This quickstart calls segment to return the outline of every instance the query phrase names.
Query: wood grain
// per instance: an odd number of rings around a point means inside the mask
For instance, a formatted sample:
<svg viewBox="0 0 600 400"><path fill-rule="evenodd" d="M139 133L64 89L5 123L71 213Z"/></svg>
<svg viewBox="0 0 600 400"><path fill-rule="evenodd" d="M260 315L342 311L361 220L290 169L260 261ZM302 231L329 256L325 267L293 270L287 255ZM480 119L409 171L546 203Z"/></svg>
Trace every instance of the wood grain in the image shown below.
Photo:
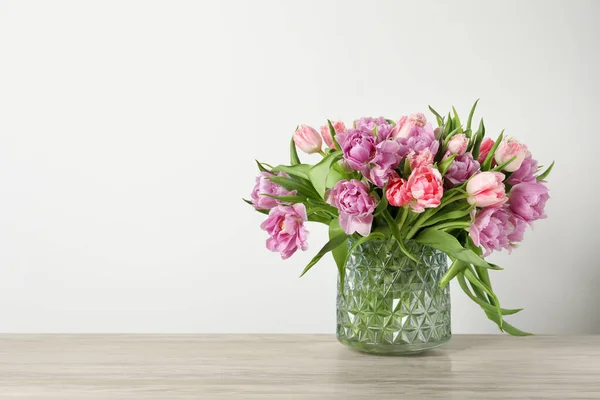
<svg viewBox="0 0 600 400"><path fill-rule="evenodd" d="M600 336L578 337L559 337L539 336L520 338L498 335L455 335L450 343L443 348L419 355L407 357L372 356L354 352L341 345L331 335L1 335L0 340L0 398L5 399L271 399L559 399L600 399Z"/></svg>

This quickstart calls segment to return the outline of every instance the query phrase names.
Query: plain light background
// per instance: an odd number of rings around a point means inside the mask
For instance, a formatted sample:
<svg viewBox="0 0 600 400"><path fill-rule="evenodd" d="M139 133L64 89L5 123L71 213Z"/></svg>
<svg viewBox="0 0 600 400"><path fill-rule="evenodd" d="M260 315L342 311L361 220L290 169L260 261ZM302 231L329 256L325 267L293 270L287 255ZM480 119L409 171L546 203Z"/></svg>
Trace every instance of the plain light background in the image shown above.
<svg viewBox="0 0 600 400"><path fill-rule="evenodd" d="M0 1L0 332L335 332L336 267L329 255L301 280L297 275L326 240L325 226L311 225L310 250L284 261L264 248L266 234L258 228L263 218L240 200L251 192L256 173L254 158L274 164L287 161L288 142L296 124L322 125L326 118L350 121L361 116L384 116L395 119L406 113L427 110L428 103L445 113L454 104L465 118L473 101L481 97L477 118L483 116L489 132L495 136L501 129L523 141L542 164L558 163L548 181L552 197L547 206L548 219L539 221L518 250L491 258L506 269L492 274L493 283L505 307L525 307L523 312L508 319L518 327L538 333L600 333L600 265L598 254L598 177L600 72L600 2L590 1L316 1ZM454 333L496 333L498 328L453 284L452 291Z"/></svg>

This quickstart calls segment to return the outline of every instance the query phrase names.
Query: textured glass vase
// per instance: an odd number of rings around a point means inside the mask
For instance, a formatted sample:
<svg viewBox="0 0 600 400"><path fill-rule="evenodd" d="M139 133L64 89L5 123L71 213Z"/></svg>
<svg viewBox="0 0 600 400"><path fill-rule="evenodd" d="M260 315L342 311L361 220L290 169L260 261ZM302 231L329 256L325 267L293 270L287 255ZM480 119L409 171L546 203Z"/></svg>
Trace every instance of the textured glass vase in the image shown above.
<svg viewBox="0 0 600 400"><path fill-rule="evenodd" d="M394 239L369 241L356 247L349 256L346 267L344 287L340 287L338 279L337 312L337 337L340 342L356 350L373 353L388 354L407 354L419 352L437 347L449 341L451 336L451 319L449 285L442 290L438 284L448 266L448 257L441 251L411 241L405 242L406 248L420 261L416 263L404 254ZM354 243L350 239L349 247Z"/></svg>

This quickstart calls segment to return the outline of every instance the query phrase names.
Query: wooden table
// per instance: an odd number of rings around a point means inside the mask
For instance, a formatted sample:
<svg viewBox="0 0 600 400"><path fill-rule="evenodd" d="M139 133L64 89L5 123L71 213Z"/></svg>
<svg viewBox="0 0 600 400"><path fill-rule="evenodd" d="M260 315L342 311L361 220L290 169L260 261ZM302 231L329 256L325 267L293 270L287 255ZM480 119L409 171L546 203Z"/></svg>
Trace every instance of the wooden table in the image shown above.
<svg viewBox="0 0 600 400"><path fill-rule="evenodd" d="M600 399L600 336L576 337L558 337L540 336L517 338L501 335L455 335L450 343L444 347L421 355L402 357L373 356L354 352L340 345L332 335L1 335L0 340L0 399L112 399L342 399L515 399Z"/></svg>

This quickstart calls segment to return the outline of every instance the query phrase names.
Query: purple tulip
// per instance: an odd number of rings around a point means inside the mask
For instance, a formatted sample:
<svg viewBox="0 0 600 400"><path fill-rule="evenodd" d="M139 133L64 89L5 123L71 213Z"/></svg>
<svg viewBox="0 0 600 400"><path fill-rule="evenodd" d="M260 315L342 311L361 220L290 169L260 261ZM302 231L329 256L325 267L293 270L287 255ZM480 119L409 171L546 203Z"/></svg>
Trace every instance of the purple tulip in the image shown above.
<svg viewBox="0 0 600 400"><path fill-rule="evenodd" d="M345 233L349 235L357 232L363 236L366 236L370 234L374 211L377 203L375 197L369 193L369 185L363 181L355 180L341 180L329 192L327 198L327 202L337 208L339 212L339 223Z"/></svg>
<svg viewBox="0 0 600 400"><path fill-rule="evenodd" d="M536 178L535 173L537 172L538 162L530 157L527 157L522 163L518 170L517 170L507 179L507 183L514 186L520 183L527 182L535 182Z"/></svg>
<svg viewBox="0 0 600 400"><path fill-rule="evenodd" d="M377 145L375 136L370 132L366 130L354 129L350 129L343 133L337 134L336 137L343 153L344 160L350 168L359 171L364 172L375 155Z"/></svg>
<svg viewBox="0 0 600 400"><path fill-rule="evenodd" d="M512 211L521 217L526 221L530 223L538 219L546 218L546 214L544 212L545 202L549 199L548 188L541 182L524 182L513 186L509 194L509 199L508 203Z"/></svg>
<svg viewBox="0 0 600 400"><path fill-rule="evenodd" d="M387 140L377 144L375 155L371 161L368 169L364 175L374 184L379 187L384 187L389 178L398 166L400 160L399 151L399 144L395 141Z"/></svg>
<svg viewBox="0 0 600 400"><path fill-rule="evenodd" d="M474 160L471 153L466 153L456 157L444 176L444 178L451 187L465 182L480 169L480 165L478 161Z"/></svg>
<svg viewBox="0 0 600 400"><path fill-rule="evenodd" d="M266 172L261 172L256 178L256 183L251 195L254 206L257 209L271 209L280 204L280 201L264 194L278 196L295 195L297 191L289 191L268 179L269 177L278 176L288 177L286 173L281 172L276 175Z"/></svg>
<svg viewBox="0 0 600 400"><path fill-rule="evenodd" d="M427 148L434 156L437 152L439 147L439 142L435 137L431 124L427 124L423 127L413 127L407 137L399 137L396 139L400 145L400 153L401 157L405 157L412 151L418 153Z"/></svg>
<svg viewBox="0 0 600 400"><path fill-rule="evenodd" d="M507 207L503 206L498 208L487 208L478 212L474 222L469 229L469 234L475 245L484 247L484 256L488 255L494 250L499 251L506 248L510 253L517 243L523 240L523 235L527 226L527 222L514 213Z"/></svg>
<svg viewBox="0 0 600 400"><path fill-rule="evenodd" d="M305 205L300 203L289 206L279 205L271 209L267 218L261 225L261 229L265 230L270 236L266 243L266 248L274 252L279 252L282 259L287 259L296 252L299 247L302 251L307 250L308 246L307 240L308 236L308 232L303 223L308 220Z"/></svg>
<svg viewBox="0 0 600 400"><path fill-rule="evenodd" d="M380 142L388 139L394 127L383 117L376 118L368 117L363 117L355 121L356 129L368 131L373 132L374 128L377 127L377 141Z"/></svg>

